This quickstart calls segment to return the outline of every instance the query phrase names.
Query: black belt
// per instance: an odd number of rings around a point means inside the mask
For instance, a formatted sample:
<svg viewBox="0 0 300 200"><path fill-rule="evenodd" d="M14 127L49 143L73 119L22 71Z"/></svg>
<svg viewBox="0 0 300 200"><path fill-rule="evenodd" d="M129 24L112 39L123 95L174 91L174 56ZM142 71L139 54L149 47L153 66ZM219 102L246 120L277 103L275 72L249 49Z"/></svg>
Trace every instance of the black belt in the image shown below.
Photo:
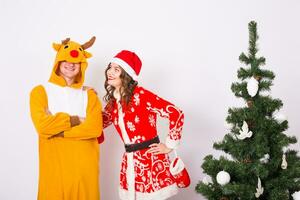
<svg viewBox="0 0 300 200"><path fill-rule="evenodd" d="M131 144L125 144L125 148L126 152L134 152L140 150L146 149L150 147L148 146L154 143L160 143L159 137L157 135L155 138L145 141L141 143Z"/></svg>

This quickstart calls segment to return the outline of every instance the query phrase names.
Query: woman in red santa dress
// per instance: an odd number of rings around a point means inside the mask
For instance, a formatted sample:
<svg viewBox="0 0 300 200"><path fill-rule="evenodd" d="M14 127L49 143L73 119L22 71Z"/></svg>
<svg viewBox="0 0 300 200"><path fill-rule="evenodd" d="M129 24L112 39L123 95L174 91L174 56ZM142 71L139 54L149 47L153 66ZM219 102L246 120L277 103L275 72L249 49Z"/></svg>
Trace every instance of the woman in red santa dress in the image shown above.
<svg viewBox="0 0 300 200"><path fill-rule="evenodd" d="M159 97L155 94L138 85L137 78L141 70L142 62L134 52L123 50L116 55L112 60L105 71L106 80L105 83L106 94L104 98L107 103L103 113L104 128L114 123L114 125L124 143L125 148L125 152L123 156L120 173L120 182L119 195L122 200L161 200L169 198L177 193L177 187L175 182L170 173L170 163L168 155L172 150L178 147L182 132L184 117L183 112L177 107L171 103ZM158 136L156 125L157 116L163 117L169 119L169 132L167 138L162 141Z"/></svg>

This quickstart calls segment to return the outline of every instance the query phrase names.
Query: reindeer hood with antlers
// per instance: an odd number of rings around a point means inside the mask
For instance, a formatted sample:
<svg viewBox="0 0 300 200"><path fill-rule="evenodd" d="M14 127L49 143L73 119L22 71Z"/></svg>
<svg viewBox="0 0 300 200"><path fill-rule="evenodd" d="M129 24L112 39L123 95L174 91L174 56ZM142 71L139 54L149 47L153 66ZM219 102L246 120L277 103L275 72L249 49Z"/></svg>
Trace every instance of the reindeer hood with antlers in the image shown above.
<svg viewBox="0 0 300 200"><path fill-rule="evenodd" d="M60 62L65 61L75 63L79 63L81 64L81 68L80 73L77 77L75 81L71 86L73 88L81 88L84 82L85 72L88 65L87 61L87 57L88 58L92 57L92 54L86 51L85 50L92 46L95 41L96 37L92 37L89 41L82 45L79 44L73 41L70 41L70 38L63 40L61 44L53 43L53 47L56 52L57 50L57 53L54 65L51 76L49 80L49 82L62 86L67 86L66 82L62 77L58 75L58 67L60 63Z"/></svg>

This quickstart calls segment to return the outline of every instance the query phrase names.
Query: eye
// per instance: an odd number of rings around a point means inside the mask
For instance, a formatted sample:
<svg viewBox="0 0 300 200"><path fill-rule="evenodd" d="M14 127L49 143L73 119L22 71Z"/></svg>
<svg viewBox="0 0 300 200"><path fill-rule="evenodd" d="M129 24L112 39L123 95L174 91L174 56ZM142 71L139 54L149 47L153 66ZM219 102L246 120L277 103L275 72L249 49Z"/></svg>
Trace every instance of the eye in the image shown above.
<svg viewBox="0 0 300 200"><path fill-rule="evenodd" d="M82 48L80 46L79 50L82 51Z"/></svg>
<svg viewBox="0 0 300 200"><path fill-rule="evenodd" d="M64 49L68 48L70 46L67 45L63 47L65 48Z"/></svg>

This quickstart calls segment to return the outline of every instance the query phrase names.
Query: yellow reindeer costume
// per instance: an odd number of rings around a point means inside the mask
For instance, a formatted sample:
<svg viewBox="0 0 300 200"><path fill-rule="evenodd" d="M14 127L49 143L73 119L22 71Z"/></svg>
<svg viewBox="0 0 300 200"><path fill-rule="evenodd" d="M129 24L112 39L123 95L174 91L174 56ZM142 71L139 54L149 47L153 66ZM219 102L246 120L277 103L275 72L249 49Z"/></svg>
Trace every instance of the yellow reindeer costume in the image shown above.
<svg viewBox="0 0 300 200"><path fill-rule="evenodd" d="M95 36L90 41L82 45L67 39L60 44L53 44L53 48L57 51L57 54L52 73L48 82L42 85L37 86L31 91L30 98L30 108L32 120L39 135L39 185L38 200L100 200L98 177L99 177L99 146L97 142L97 137L101 136L102 130L101 104L96 94L91 90L86 91L82 89L87 62L86 59L93 56L85 50L95 42ZM59 64L63 61L81 64L79 75L76 77L76 81L69 87L64 78L58 75ZM74 123L74 116L86 118L83 123ZM64 137L60 137L63 132Z"/></svg>

